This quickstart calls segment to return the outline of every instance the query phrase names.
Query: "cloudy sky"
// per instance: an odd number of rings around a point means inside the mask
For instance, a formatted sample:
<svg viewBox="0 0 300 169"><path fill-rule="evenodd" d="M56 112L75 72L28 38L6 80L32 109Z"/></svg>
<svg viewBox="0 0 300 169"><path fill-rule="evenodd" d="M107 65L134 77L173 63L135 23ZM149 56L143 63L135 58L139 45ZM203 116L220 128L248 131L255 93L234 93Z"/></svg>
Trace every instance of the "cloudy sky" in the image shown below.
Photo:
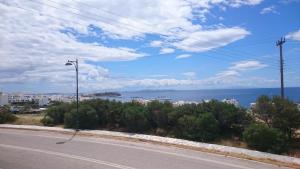
<svg viewBox="0 0 300 169"><path fill-rule="evenodd" d="M0 91L53 92L73 92L75 72L73 67L67 67L63 64L68 60L79 59L79 70L80 90L86 92L106 90L175 89L238 88L273 87L279 87L279 50L276 46L276 41L283 36L287 37L284 46L286 86L300 86L300 0L295 0L149 0L0 0Z"/></svg>

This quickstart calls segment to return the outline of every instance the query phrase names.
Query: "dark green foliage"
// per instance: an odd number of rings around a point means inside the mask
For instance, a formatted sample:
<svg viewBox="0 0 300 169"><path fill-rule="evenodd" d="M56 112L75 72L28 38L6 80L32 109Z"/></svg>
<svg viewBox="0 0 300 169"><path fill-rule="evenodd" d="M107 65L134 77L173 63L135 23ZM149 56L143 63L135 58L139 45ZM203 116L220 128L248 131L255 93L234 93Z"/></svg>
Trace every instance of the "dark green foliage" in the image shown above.
<svg viewBox="0 0 300 169"><path fill-rule="evenodd" d="M105 117L104 115L106 121L104 122L109 125L107 126L114 127L118 128L119 126L122 122L122 118L123 104L121 102L113 101L108 101L107 99L107 108L105 112L104 113Z"/></svg>
<svg viewBox="0 0 300 169"><path fill-rule="evenodd" d="M46 115L42 118L44 119L41 119L41 123L42 123L46 126L54 126L55 123L54 122L53 118L49 117L51 116Z"/></svg>
<svg viewBox="0 0 300 169"><path fill-rule="evenodd" d="M197 104L186 104L179 106L174 106L169 102L165 102L153 101L145 105L135 102L121 103L123 102L96 99L80 102L80 107L78 115L76 112L76 104L60 103L56 103L48 109L43 121L42 119L43 124L51 126L59 124L63 124L68 128L76 128L78 118L78 128L84 129L105 128L105 129L154 134L158 135L189 139L190 140L209 142L218 139L226 137L235 137L244 138L251 147L263 151L279 153L285 151L288 144L286 137L290 141L294 132L300 126L300 115L294 103L290 101L276 97L271 99L266 96L262 96L258 100L256 105L253 110L253 114L247 113L245 109L215 100L209 102ZM263 120L265 125L253 125L247 127L257 119Z"/></svg>
<svg viewBox="0 0 300 169"><path fill-rule="evenodd" d="M2 108L0 108L0 124L4 123L8 123L13 122L18 118L16 116L9 112L8 108L4 107Z"/></svg>
<svg viewBox="0 0 300 169"><path fill-rule="evenodd" d="M139 132L146 131L150 128L149 127L147 116L147 109L142 105L138 103L130 102L132 103L125 103L124 106L122 117L122 122L128 131L133 132Z"/></svg>
<svg viewBox="0 0 300 169"><path fill-rule="evenodd" d="M17 118L16 116L11 113L9 109L11 108L8 106L1 106L0 109L0 124L5 123L9 123L14 122Z"/></svg>
<svg viewBox="0 0 300 169"><path fill-rule="evenodd" d="M276 128L277 128L287 135L290 141L293 138L294 134L295 131L300 128L300 112L297 108L297 105L295 104L291 101L287 99L282 99L279 97L273 97L273 101L275 109L275 114L273 117L273 127Z"/></svg>
<svg viewBox="0 0 300 169"><path fill-rule="evenodd" d="M64 122L64 116L67 112L71 111L72 107L74 107L76 106L71 104L65 103L58 103L54 106L52 106L47 109L45 117L40 121L45 125L50 126L51 126L59 124L63 124Z"/></svg>
<svg viewBox="0 0 300 169"><path fill-rule="evenodd" d="M277 129L271 128L263 124L252 124L244 131L243 136L244 140L246 141L249 147L262 151L273 153L281 153L286 151L288 146L287 145L287 140L284 134Z"/></svg>
<svg viewBox="0 0 300 169"><path fill-rule="evenodd" d="M168 125L168 113L173 111L173 107L172 103L168 102L162 102L164 103L157 101L153 101L147 104L147 108L149 113L149 117L150 123L152 128L166 128Z"/></svg>
<svg viewBox="0 0 300 169"><path fill-rule="evenodd" d="M219 130L217 121L211 113L205 113L200 115L200 117L198 117L190 115L185 115L178 120L179 130L179 135L177 136L193 140L202 141L211 141L215 139L218 135Z"/></svg>
<svg viewBox="0 0 300 169"><path fill-rule="evenodd" d="M261 96L257 99L256 104L252 111L261 119L270 127L272 126L272 117L275 111L274 104L273 106L272 101L268 96L262 95L264 96Z"/></svg>
<svg viewBox="0 0 300 169"><path fill-rule="evenodd" d="M256 101L256 105L253 109L253 112L266 124L270 127L276 128L282 131L289 139L289 140L293 139L293 136L296 129L300 128L300 112L297 108L297 105L291 101L287 99L283 99L280 97L275 96L272 98L270 98L266 96L262 96Z"/></svg>
<svg viewBox="0 0 300 169"><path fill-rule="evenodd" d="M216 100L209 101L211 102L200 104L198 106L198 111L204 112L208 112L212 113L218 122L219 123L219 127L223 130L222 132L223 134L232 132L234 127L242 125L243 123L247 123L248 118L247 118L245 110L241 108L236 107L232 104L229 104L221 102Z"/></svg>
<svg viewBox="0 0 300 169"><path fill-rule="evenodd" d="M80 129L94 129L97 127L98 123L98 116L95 110L91 106L83 105L79 107L78 114L76 109L73 109L69 112L65 114L64 120L64 124L66 128L76 128L78 127Z"/></svg>

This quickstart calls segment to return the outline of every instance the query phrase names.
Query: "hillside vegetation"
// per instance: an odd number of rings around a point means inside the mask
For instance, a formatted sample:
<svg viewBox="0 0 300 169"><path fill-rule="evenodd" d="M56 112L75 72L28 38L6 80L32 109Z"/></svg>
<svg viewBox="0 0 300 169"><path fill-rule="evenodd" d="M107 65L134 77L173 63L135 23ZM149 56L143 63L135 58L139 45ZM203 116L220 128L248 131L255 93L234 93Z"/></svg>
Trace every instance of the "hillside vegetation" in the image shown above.
<svg viewBox="0 0 300 169"><path fill-rule="evenodd" d="M232 138L247 142L248 147L262 151L274 153L279 153L288 152L293 146L295 142L295 132L300 126L300 113L295 104L289 100L276 97L270 98L266 96L261 96L257 101L256 105L250 113L246 109L229 104L214 100L197 104L185 104L181 106L174 106L169 102L165 102L153 101L145 105L133 101L124 103L113 101L99 99L80 102L79 111L77 114L75 103L57 103L51 106L42 120L43 124L48 126L63 125L67 128L92 129L102 129L141 133L172 137L204 142L214 142L226 138Z"/></svg>

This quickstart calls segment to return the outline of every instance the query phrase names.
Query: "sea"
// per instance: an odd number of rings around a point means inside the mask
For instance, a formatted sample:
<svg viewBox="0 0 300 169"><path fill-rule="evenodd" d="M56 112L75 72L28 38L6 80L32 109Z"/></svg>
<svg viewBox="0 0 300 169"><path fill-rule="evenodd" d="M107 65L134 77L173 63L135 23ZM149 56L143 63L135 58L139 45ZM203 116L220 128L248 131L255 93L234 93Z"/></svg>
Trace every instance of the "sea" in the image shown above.
<svg viewBox="0 0 300 169"><path fill-rule="evenodd" d="M251 103L255 102L258 97L262 95L274 96L275 95L280 95L280 88L255 88L251 89L220 89L198 90L148 90L134 91L118 92L122 95L117 98L109 98L114 99L122 101L129 101L136 98L149 100L154 99L162 99L169 100L173 102L180 101L191 101L200 102L204 100L217 99L217 100L230 99L236 99L242 107L248 108ZM289 99L294 101L300 104L300 87L291 87L289 88L285 88L285 96Z"/></svg>

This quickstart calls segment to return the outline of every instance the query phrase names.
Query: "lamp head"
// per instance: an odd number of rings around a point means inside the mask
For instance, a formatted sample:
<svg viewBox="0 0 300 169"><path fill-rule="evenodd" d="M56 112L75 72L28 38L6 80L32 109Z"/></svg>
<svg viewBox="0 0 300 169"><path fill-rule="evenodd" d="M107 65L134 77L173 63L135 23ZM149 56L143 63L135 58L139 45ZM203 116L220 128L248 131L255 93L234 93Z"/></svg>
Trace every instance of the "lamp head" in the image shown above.
<svg viewBox="0 0 300 169"><path fill-rule="evenodd" d="M69 66L73 64L70 62L68 62L64 65Z"/></svg>

